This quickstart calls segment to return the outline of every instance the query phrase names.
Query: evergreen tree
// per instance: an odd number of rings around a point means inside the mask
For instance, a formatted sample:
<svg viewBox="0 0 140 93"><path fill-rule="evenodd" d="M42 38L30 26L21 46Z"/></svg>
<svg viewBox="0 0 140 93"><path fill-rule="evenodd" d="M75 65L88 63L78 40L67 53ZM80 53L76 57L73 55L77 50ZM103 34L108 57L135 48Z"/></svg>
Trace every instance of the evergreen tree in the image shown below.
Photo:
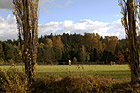
<svg viewBox="0 0 140 93"><path fill-rule="evenodd" d="M14 60L14 49L13 45L7 43L3 43L3 47L5 58L4 60L7 61L12 60L10 59Z"/></svg>
<svg viewBox="0 0 140 93"><path fill-rule="evenodd" d="M101 60L105 62L105 64L111 63L110 62L115 60L115 58L112 52L108 50L104 50Z"/></svg>
<svg viewBox="0 0 140 93"><path fill-rule="evenodd" d="M19 53L19 50L15 45L14 50L14 61L17 63L22 62L22 58Z"/></svg>
<svg viewBox="0 0 140 93"><path fill-rule="evenodd" d="M99 56L98 52L96 48L95 48L91 51L90 56L90 60L93 62L97 62L95 61L99 60Z"/></svg>
<svg viewBox="0 0 140 93"><path fill-rule="evenodd" d="M0 41L0 60L4 59L4 54L3 47Z"/></svg>

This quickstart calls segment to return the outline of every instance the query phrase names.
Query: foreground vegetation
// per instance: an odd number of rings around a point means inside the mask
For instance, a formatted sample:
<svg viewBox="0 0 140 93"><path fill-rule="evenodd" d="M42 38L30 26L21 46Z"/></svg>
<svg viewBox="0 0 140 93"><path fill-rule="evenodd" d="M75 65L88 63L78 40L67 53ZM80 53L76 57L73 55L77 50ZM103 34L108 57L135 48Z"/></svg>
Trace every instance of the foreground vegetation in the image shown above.
<svg viewBox="0 0 140 93"><path fill-rule="evenodd" d="M75 92L79 93L94 92L130 92L134 91L136 92L140 92L138 86L131 86L130 82L129 84L130 78L130 73L128 65L81 65L70 65L72 66L64 65L39 65L37 68L37 74L35 78L34 76L34 80L31 85L28 85L26 75L23 73L24 69L22 66L0 66L1 69L0 74L0 79L1 77L0 84L0 91L5 92L23 92L27 91L28 88L30 88L30 91L28 92L45 92L50 93L55 92L60 93L66 93L66 92L70 93Z"/></svg>

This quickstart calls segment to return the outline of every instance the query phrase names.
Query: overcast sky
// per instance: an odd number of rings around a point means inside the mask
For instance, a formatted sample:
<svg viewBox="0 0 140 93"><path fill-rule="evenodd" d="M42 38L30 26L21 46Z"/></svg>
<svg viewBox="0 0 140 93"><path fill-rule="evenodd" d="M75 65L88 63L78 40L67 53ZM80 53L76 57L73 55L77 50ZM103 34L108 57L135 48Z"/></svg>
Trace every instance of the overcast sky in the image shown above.
<svg viewBox="0 0 140 93"><path fill-rule="evenodd" d="M72 33L77 33L84 34L85 32L92 33L97 33L103 36L109 35L110 36L114 35L119 37L120 39L125 37L124 29L123 28L121 24L121 20L120 8L118 5L118 0L40 0L39 5L39 36L42 35L53 33L53 34ZM0 0L0 40L15 39L17 39L18 36L17 35L16 23L15 18L12 13L12 9L13 5L12 4L12 0Z"/></svg>

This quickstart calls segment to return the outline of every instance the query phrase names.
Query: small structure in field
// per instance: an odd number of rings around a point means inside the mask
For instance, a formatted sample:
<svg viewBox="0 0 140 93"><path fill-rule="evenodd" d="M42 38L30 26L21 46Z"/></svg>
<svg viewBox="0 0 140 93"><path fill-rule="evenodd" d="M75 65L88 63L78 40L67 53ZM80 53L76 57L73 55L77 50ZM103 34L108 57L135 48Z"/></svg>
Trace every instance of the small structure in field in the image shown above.
<svg viewBox="0 0 140 93"><path fill-rule="evenodd" d="M69 60L69 65L71 65L71 60Z"/></svg>

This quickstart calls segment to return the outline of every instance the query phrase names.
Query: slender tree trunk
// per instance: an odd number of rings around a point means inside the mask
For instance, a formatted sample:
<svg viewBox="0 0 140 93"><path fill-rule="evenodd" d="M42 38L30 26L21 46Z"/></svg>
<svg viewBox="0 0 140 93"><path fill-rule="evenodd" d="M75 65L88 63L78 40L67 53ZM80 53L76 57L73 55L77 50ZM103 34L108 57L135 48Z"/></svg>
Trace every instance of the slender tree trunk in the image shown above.
<svg viewBox="0 0 140 93"><path fill-rule="evenodd" d="M25 72L28 78L29 82L29 85L33 80L34 73L35 71L35 67L37 55L37 46L38 32L37 34L38 28L38 4L39 0L13 0L14 7L14 11L13 12L16 17L17 21L17 24L19 32L20 46L20 50L21 48L23 61L25 64ZM24 46L23 48L23 52L22 49L22 45ZM21 42L22 40L22 44Z"/></svg>
<svg viewBox="0 0 140 93"><path fill-rule="evenodd" d="M29 2L27 0L23 0L25 5L23 6L25 10L24 11L24 18L25 22L24 20L25 27L24 32L24 54L23 52L24 56L25 68L25 72L27 75L30 82L32 77L31 75L30 64L30 41L31 43L30 38L32 37L29 36L30 32L30 29L29 24L30 26L29 21Z"/></svg>
<svg viewBox="0 0 140 93"><path fill-rule="evenodd" d="M33 13L34 17L33 15L33 21L31 18L31 12L30 10L32 9L29 9L30 7L29 3L31 3L27 0L23 0L24 8L23 7L24 11L23 9L24 13L23 18L24 18L23 23L24 27L23 28L24 34L23 32L24 36L23 34L24 42L24 47L23 58L25 65L25 72L27 75L30 83L33 79L34 73L34 67L36 63L37 47L37 38L38 36L37 31L37 27L34 26L37 24L38 24L37 17L35 14L36 13ZM32 21L32 25L31 22L30 21ZM32 29L31 27L32 26Z"/></svg>
<svg viewBox="0 0 140 93"><path fill-rule="evenodd" d="M136 21L135 17L134 12L133 0L127 0L127 4L128 18L128 23L129 27L128 36L129 49L130 53L130 60L131 74L131 82L134 83L138 83L140 79L139 72L139 58L138 51L137 40L136 27L136 23L135 19Z"/></svg>

